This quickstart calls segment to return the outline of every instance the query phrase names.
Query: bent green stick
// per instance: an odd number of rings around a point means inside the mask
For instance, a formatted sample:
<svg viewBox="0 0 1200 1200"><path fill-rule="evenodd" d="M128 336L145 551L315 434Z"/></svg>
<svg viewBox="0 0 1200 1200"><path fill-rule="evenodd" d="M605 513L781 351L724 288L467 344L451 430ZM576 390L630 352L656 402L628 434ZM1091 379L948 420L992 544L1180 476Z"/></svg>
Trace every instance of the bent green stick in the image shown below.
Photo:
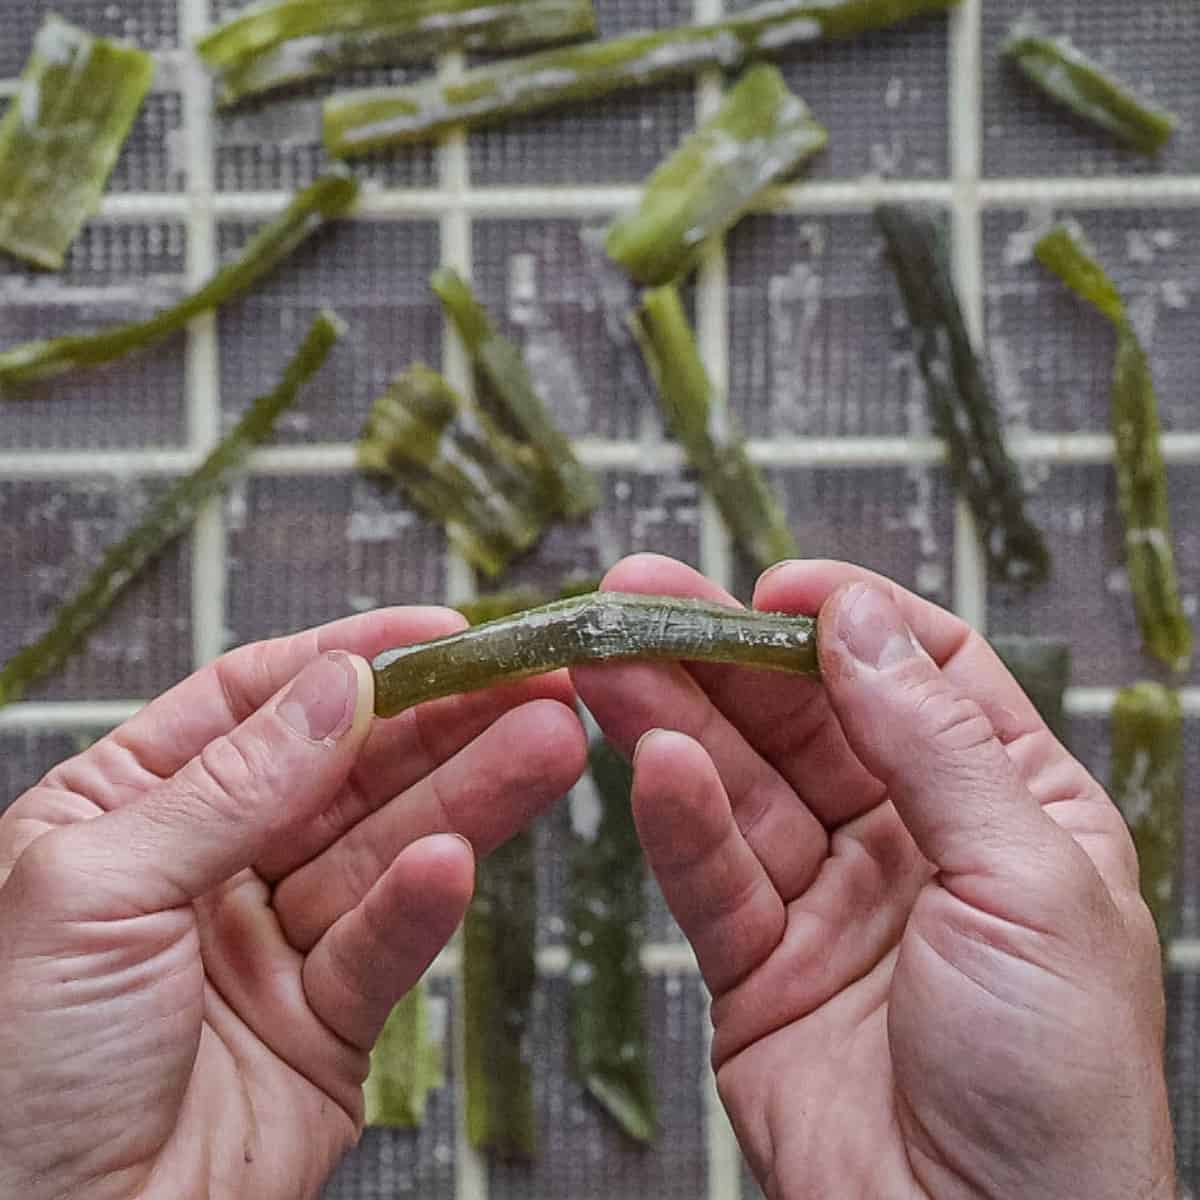
<svg viewBox="0 0 1200 1200"><path fill-rule="evenodd" d="M1062 639L1009 635L993 637L992 646L1031 701L1055 737L1065 744L1067 739L1067 721L1065 707L1065 694L1071 680L1072 654L1069 642Z"/></svg>
<svg viewBox="0 0 1200 1200"><path fill-rule="evenodd" d="M1129 824L1139 856L1142 893L1153 915L1165 951L1173 935L1176 913L1176 888L1183 837L1183 719L1179 694L1155 683L1141 683L1119 692L1112 720L1112 796Z"/></svg>
<svg viewBox="0 0 1200 1200"><path fill-rule="evenodd" d="M472 565L493 578L537 542L555 514L554 497L543 479L537 455L501 433L485 415L455 392L440 375L419 363L396 379L389 391L375 402L358 445L358 464L363 470L388 476L420 508L445 527L449 540Z"/></svg>
<svg viewBox="0 0 1200 1200"><path fill-rule="evenodd" d="M1003 52L1042 91L1080 117L1100 127L1143 154L1154 155L1160 152L1172 135L1178 123L1173 115L1141 99L1097 63L1079 51L1067 37L1047 35L1036 21L1026 18L1013 27Z"/></svg>
<svg viewBox="0 0 1200 1200"><path fill-rule="evenodd" d="M486 624L455 635L386 652L375 660L376 714L387 718L432 699L479 690L570 666L636 660L676 660L714 662L818 677L819 672L813 619L730 609L695 601L600 592L563 601Z"/></svg>
<svg viewBox="0 0 1200 1200"><path fill-rule="evenodd" d="M779 69L765 64L750 68L727 94L719 111L695 132L650 178L637 211L618 219L608 231L607 254L644 286L660 286L677 280L693 268L707 239L730 229L764 189L825 147L829 138L826 129L815 120L804 101L790 92Z"/></svg>
<svg viewBox="0 0 1200 1200"><path fill-rule="evenodd" d="M263 227L235 260L219 270L205 286L149 319L106 328L92 333L70 335L14 347L0 353L0 386L17 385L107 363L148 347L181 330L196 317L227 303L251 288L329 220L344 215L358 199L358 184L347 174L339 172L324 177L298 194L282 214Z"/></svg>
<svg viewBox="0 0 1200 1200"><path fill-rule="evenodd" d="M393 1009L370 1055L370 1072L364 1084L365 1122L368 1126L407 1129L417 1128L424 1123L429 1094L445 1082L442 1060L444 1039L433 1030L426 984L422 981L415 985Z"/></svg>
<svg viewBox="0 0 1200 1200"><path fill-rule="evenodd" d="M590 779L580 782L570 800L573 834L570 864L570 980L574 1068L579 1080L630 1137L641 1142L652 1141L657 1131L657 1114L646 1040L644 986L640 954L644 933L644 861L631 809L632 769L622 755L601 736L593 740L589 755Z"/></svg>
<svg viewBox="0 0 1200 1200"><path fill-rule="evenodd" d="M685 450L736 543L759 571L800 553L782 509L761 469L749 459L743 439L736 433L723 434L716 428L712 384L702 361L679 294L673 286L646 292L641 308L630 317L630 324L655 383L666 423Z"/></svg>
<svg viewBox="0 0 1200 1200"><path fill-rule="evenodd" d="M1131 590L1145 647L1152 655L1177 672L1186 670L1193 656L1194 632L1182 604L1171 533L1167 472L1161 444L1161 426L1150 364L1115 284L1079 236L1066 226L1055 227L1036 244L1036 259L1114 324L1118 336L1112 397L1112 427L1116 445L1115 463Z"/></svg>
<svg viewBox="0 0 1200 1200"><path fill-rule="evenodd" d="M86 220L96 211L105 187L153 79L155 68L152 56L135 48L92 35L50 14L39 31L17 91L0 124L0 248L41 268L61 270L66 252Z"/></svg>
<svg viewBox="0 0 1200 1200"><path fill-rule="evenodd" d="M444 267L435 273L430 283L458 332L486 388L486 399L507 424L540 458L543 470L553 483L559 510L570 519L580 518L598 507L602 498L597 480L578 460L569 438L557 428L534 384L518 346L498 334L485 308L476 298L469 284L454 271Z"/></svg>
<svg viewBox="0 0 1200 1200"><path fill-rule="evenodd" d="M594 101L619 90L638 87L716 67L733 70L752 60L823 38L848 37L954 7L958 0L767 0L721 22L639 32L481 67L452 82L432 80L406 87L359 90L331 97L324 107L325 146L334 157L351 157L394 144L429 141L456 125L472 127L566 104Z"/></svg>
<svg viewBox="0 0 1200 1200"><path fill-rule="evenodd" d="M143 571L192 525L204 506L222 490L253 449L269 437L282 413L295 401L301 389L322 366L345 328L335 315L326 311L317 318L295 356L286 368L280 384L273 392L256 400L244 416L197 470L173 485L132 532L107 550L102 560L78 592L56 614L47 632L17 653L0 669L0 706L20 699L33 684L56 671L75 653L121 595L137 580Z"/></svg>
<svg viewBox="0 0 1200 1200"><path fill-rule="evenodd" d="M497 53L590 36L595 32L595 14L590 0L277 0L245 10L197 43L198 54L219 77L221 103L227 104L284 86L314 80L346 68L426 62L450 50Z"/></svg>
<svg viewBox="0 0 1200 1200"><path fill-rule="evenodd" d="M958 489L970 505L993 578L1030 585L1044 581L1050 571L1050 555L1043 535L1027 514L1026 497L1018 468L1007 447L1001 416L969 334L953 282L946 233L942 222L927 210L908 206L884 205L875 212L907 308L935 432L946 443L951 471Z"/></svg>

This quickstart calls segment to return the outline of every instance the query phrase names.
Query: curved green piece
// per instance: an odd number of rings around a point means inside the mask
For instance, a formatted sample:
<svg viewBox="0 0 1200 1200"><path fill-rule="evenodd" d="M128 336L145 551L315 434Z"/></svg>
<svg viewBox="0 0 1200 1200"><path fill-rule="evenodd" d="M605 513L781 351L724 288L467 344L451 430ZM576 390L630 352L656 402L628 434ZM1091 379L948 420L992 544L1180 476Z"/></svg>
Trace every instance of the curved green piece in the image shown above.
<svg viewBox="0 0 1200 1200"><path fill-rule="evenodd" d="M848 37L954 7L958 0L766 0L720 22L632 33L609 39L478 67L455 81L428 80L412 86L358 90L331 97L324 107L324 136L327 149L335 157L352 157L391 145L428 141L457 126L472 127L567 104L594 101L619 90L642 87L717 66L732 71L746 63L824 38Z"/></svg>
<svg viewBox="0 0 1200 1200"><path fill-rule="evenodd" d="M220 80L220 102L227 105L281 87L311 81L348 68L427 62L451 50L497 53L592 36L596 26L592 0L271 0L244 10L196 44L199 55Z"/></svg>
<svg viewBox="0 0 1200 1200"><path fill-rule="evenodd" d="M714 662L819 677L814 620L726 608L695 601L614 593L598 593L561 601L437 640L397 649L379 656L374 663L377 716L390 717L426 701L487 688L571 666L634 660L676 660Z"/></svg>
<svg viewBox="0 0 1200 1200"><path fill-rule="evenodd" d="M705 369L678 290L670 286L644 293L642 306L628 320L652 375L667 425L683 447L718 509L736 545L759 571L800 554L799 548L787 522L786 515L762 470L750 460L743 438L735 431L721 432L717 427L711 379Z"/></svg>
<svg viewBox="0 0 1200 1200"><path fill-rule="evenodd" d="M589 757L590 780L581 781L570 800L573 830L569 891L571 1018L575 1074L631 1139L652 1142L659 1126L647 1045L644 988L640 952L644 936L644 861L631 809L632 770L626 759L601 736L592 742Z"/></svg>
<svg viewBox="0 0 1200 1200"><path fill-rule="evenodd" d="M1170 139L1179 122L1173 115L1141 99L1104 68L1081 52L1066 36L1049 36L1036 21L1027 18L1014 25L1003 52L1041 90L1082 118L1105 130L1126 144L1146 155L1157 155Z"/></svg>
<svg viewBox="0 0 1200 1200"><path fill-rule="evenodd" d="M726 95L720 110L685 141L649 180L637 210L617 220L609 230L606 247L609 256L643 286L661 286L678 280L693 269L708 238L728 232L768 185L791 174L800 163L819 152L828 142L827 130L814 119L804 101L790 92L781 73L773 66L761 64L748 70Z"/></svg>
<svg viewBox="0 0 1200 1200"><path fill-rule="evenodd" d="M251 288L329 220L346 214L358 199L358 185L348 173L340 171L323 177L297 195L284 212L261 229L235 260L219 270L207 284L171 307L146 320L119 325L92 332L25 344L0 352L0 388L17 385L107 363L146 348L185 328L191 320L228 302Z"/></svg>
<svg viewBox="0 0 1200 1200"><path fill-rule="evenodd" d="M1065 694L1070 684L1072 665L1071 643L1057 638L1006 635L992 637L991 644L1010 672L1030 699L1054 736L1065 745L1067 741L1068 723L1065 708Z"/></svg>
<svg viewBox="0 0 1200 1200"><path fill-rule="evenodd" d="M1142 893L1154 917L1165 952L1175 931L1178 874L1183 837L1183 716L1179 694L1156 683L1140 683L1119 692L1112 719L1112 797L1129 824L1139 856Z"/></svg>
<svg viewBox="0 0 1200 1200"><path fill-rule="evenodd" d="M101 562L74 597L57 612L48 632L18 652L0 670L0 706L20 699L34 683L58 670L84 643L91 630L98 625L115 602L170 545L190 528L205 505L220 493L251 452L270 436L281 414L295 401L301 389L323 365L345 327L330 311L318 316L275 390L257 400L196 471L174 484L153 506L144 520L129 534L107 550Z"/></svg>
<svg viewBox="0 0 1200 1200"><path fill-rule="evenodd" d="M501 433L484 414L464 400L439 374L419 363L398 378L386 394L375 402L358 445L358 463L363 470L386 475L432 518L443 524L452 543L472 565L493 578L536 543L555 514L555 498L545 481L537 455Z"/></svg>
<svg viewBox="0 0 1200 1200"><path fill-rule="evenodd" d="M1119 292L1095 256L1073 230L1061 224L1037 242L1035 257L1082 299L1091 305L1116 326L1117 342L1112 399L1112 425L1116 446L1115 463L1131 590L1145 647L1152 655L1178 673L1188 669L1194 649L1194 630L1183 608L1172 540L1166 467L1162 450L1159 411L1149 361L1129 318Z"/></svg>
<svg viewBox="0 0 1200 1200"><path fill-rule="evenodd" d="M0 122L0 248L43 269L61 270L66 252L86 220L97 210L106 185L156 72L153 58L144 51L90 34L50 14L41 26L15 96Z"/></svg>
<svg viewBox="0 0 1200 1200"><path fill-rule="evenodd" d="M935 432L947 445L950 469L973 514L991 575L998 580L1029 585L1043 582L1050 572L1050 555L1044 536L1028 515L1025 493L1019 471L1007 447L1001 415L970 337L953 282L945 224L930 211L912 206L884 205L875 212L907 308Z"/></svg>
<svg viewBox="0 0 1200 1200"><path fill-rule="evenodd" d="M430 1016L430 1004L426 985L422 980L394 1007L370 1055L370 1072L363 1086L366 1126L406 1129L418 1128L424 1123L429 1093L444 1085L443 1056L443 1039L433 1033Z"/></svg>

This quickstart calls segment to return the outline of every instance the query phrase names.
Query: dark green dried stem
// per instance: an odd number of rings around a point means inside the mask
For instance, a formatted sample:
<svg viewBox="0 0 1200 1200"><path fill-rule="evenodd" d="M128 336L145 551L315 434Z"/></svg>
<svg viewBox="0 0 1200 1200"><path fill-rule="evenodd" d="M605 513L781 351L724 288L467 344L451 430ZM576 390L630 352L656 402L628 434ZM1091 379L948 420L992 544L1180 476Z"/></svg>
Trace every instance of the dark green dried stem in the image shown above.
<svg viewBox="0 0 1200 1200"><path fill-rule="evenodd" d="M1059 225L1037 242L1036 257L1084 301L1092 305L1116 327L1117 342L1112 399L1112 425L1115 442L1119 503L1124 526L1127 568L1144 645L1152 655L1177 672L1185 671L1191 662L1194 643L1193 627L1183 609L1172 541L1166 465L1162 454L1160 420L1150 364L1116 287L1088 247L1072 229Z"/></svg>
<svg viewBox="0 0 1200 1200"><path fill-rule="evenodd" d="M521 114L600 99L616 91L639 87L716 67L733 70L751 61L823 38L848 37L953 7L958 0L802 0L793 4L769 0L720 22L632 33L611 39L475 68L456 82L433 80L410 86L361 90L332 97L325 105L324 133L327 150L337 158L364 154L384 146L432 140L451 127L493 123Z"/></svg>
<svg viewBox="0 0 1200 1200"><path fill-rule="evenodd" d="M502 433L486 415L462 398L440 375L419 363L397 379L387 393L375 402L357 449L360 468L389 477L431 518L443 524L452 543L478 569L493 578L536 543L555 513L555 496L544 479L537 456Z"/></svg>
<svg viewBox="0 0 1200 1200"><path fill-rule="evenodd" d="M791 173L800 163L819 152L828 142L827 130L814 119L803 100L791 93L777 67L761 65L751 68L727 94L719 111L693 134L649 180L637 211L614 222L607 239L607 253L642 285L657 286L678 280L695 266L707 238L728 231L766 187Z"/></svg>
<svg viewBox="0 0 1200 1200"><path fill-rule="evenodd" d="M368 1126L407 1129L418 1128L424 1123L429 1093L445 1083L442 1064L444 1050L441 1039L435 1036L430 1021L429 1000L425 983L420 981L393 1009L371 1053L369 1075L364 1084L365 1121Z"/></svg>
<svg viewBox="0 0 1200 1200"><path fill-rule="evenodd" d="M65 254L85 221L98 207L105 187L156 71L152 57L141 50L92 35L50 14L41 27L16 93L0 123L0 248L41 268L56 270L63 266Z"/></svg>
<svg viewBox="0 0 1200 1200"><path fill-rule="evenodd" d="M945 441L954 480L972 510L991 575L998 580L1029 585L1044 582L1050 571L1050 556L1044 537L1027 514L1025 494L1019 471L1006 445L1003 423L982 364L972 344L953 283L947 238L943 222L928 210L888 204L875 212L907 308L935 433Z"/></svg>
<svg viewBox="0 0 1200 1200"><path fill-rule="evenodd" d="M592 743L589 757L590 775L572 799L573 836L570 880L571 1020L575 1071L582 1083L630 1137L645 1143L657 1133L657 1113L646 1039L644 986L640 955L644 934L644 861L631 809L632 771L624 757L601 736Z"/></svg>
<svg viewBox="0 0 1200 1200"><path fill-rule="evenodd" d="M0 353L0 386L16 385L61 374L67 371L102 365L148 347L185 328L191 320L226 303L250 289L330 219L344 215L354 205L359 191L355 180L340 171L323 178L298 194L282 215L267 224L232 262L222 268L204 287L151 318L96 331L25 344Z"/></svg>
<svg viewBox="0 0 1200 1200"><path fill-rule="evenodd" d="M813 620L725 608L700 602L603 592L563 601L430 642L402 648L382 654L375 662L376 714L387 718L429 700L479 690L570 666L633 660L675 660L715 662L817 677L819 673Z"/></svg>
<svg viewBox="0 0 1200 1200"><path fill-rule="evenodd" d="M1140 683L1119 693L1112 720L1112 796L1130 826L1140 860L1142 893L1153 914L1165 952L1175 931L1178 874L1183 837L1183 709L1178 694L1155 683Z"/></svg>
<svg viewBox="0 0 1200 1200"><path fill-rule="evenodd" d="M762 470L750 460L743 438L736 432L723 433L717 428L713 386L705 368L678 291L672 286L645 293L641 308L629 318L656 386L666 423L683 448L721 514L736 545L759 571L787 558L798 557L799 550L783 510Z"/></svg>
<svg viewBox="0 0 1200 1200"><path fill-rule="evenodd" d="M1103 129L1127 145L1146 155L1157 155L1169 140L1179 122L1173 115L1141 99L1103 67L1085 55L1067 37L1047 35L1036 21L1025 19L1015 25L1005 45L1004 53L1041 90L1081 118Z"/></svg>
<svg viewBox="0 0 1200 1200"><path fill-rule="evenodd" d="M468 283L454 271L444 268L434 274L431 284L464 343L485 389L485 400L521 440L537 453L545 473L553 482L558 508L567 518L580 518L598 507L601 499L599 486L593 475L580 463L568 437L559 430L535 386L518 347L497 332L485 308L478 301Z"/></svg>
<svg viewBox="0 0 1200 1200"><path fill-rule="evenodd" d="M318 79L340 70L367 66L420 63L452 50L498 53L591 36L595 31L595 16L590 0L277 0L244 10L198 43L198 54L219 77L221 103L227 104L284 86Z"/></svg>
<svg viewBox="0 0 1200 1200"><path fill-rule="evenodd" d="M1063 743L1067 742L1068 725L1065 709L1065 693L1070 684L1072 665L1071 645L1064 639L1007 635L992 637L993 648L1030 699L1053 734Z"/></svg>
<svg viewBox="0 0 1200 1200"><path fill-rule="evenodd" d="M171 544L189 529L205 505L219 494L252 450L270 436L280 415L296 400L300 390L324 363L344 328L334 314L324 312L315 322L275 391L255 401L240 421L196 471L176 483L154 505L144 520L128 535L107 550L103 558L81 589L57 612L47 633L18 652L0 670L0 706L20 699L33 684L56 671L82 648L89 633L101 622L116 601Z"/></svg>

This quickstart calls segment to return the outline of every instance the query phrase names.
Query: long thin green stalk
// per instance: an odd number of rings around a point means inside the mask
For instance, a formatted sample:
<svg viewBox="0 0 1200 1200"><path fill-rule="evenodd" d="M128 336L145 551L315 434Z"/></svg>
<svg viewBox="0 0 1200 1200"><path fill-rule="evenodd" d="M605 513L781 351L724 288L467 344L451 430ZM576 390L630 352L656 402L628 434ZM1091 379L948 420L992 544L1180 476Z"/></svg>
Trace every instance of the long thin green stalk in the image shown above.
<svg viewBox="0 0 1200 1200"><path fill-rule="evenodd" d="M81 646L117 600L175 540L189 529L204 506L219 494L253 449L270 436L280 415L295 401L301 389L322 366L345 328L335 315L325 311L315 321L297 353L286 368L278 388L254 402L245 415L196 471L174 484L133 531L107 550L102 561L76 594L58 610L48 631L14 655L0 670L0 706L20 699L34 683L58 670Z"/></svg>
<svg viewBox="0 0 1200 1200"><path fill-rule="evenodd" d="M539 456L544 473L553 481L558 509L569 518L579 518L594 510L602 500L599 485L594 476L580 462L568 437L559 430L534 385L519 348L497 332L485 308L476 298L469 284L457 273L445 267L434 274L431 283L473 361L485 386L485 399L500 415L503 421Z"/></svg>
<svg viewBox="0 0 1200 1200"><path fill-rule="evenodd" d="M888 204L875 212L908 312L935 431L946 443L955 483L971 508L993 578L1028 585L1043 581L1050 572L1050 556L1044 537L1028 516L1020 472L1007 447L1001 416L967 329L953 282L946 232L943 223L928 210Z"/></svg>
<svg viewBox="0 0 1200 1200"><path fill-rule="evenodd" d="M1072 656L1070 643L1062 639L1009 635L993 637L992 645L1018 683L1029 697L1053 734L1065 744L1067 740L1068 724L1065 708L1065 693L1070 684Z"/></svg>
<svg viewBox="0 0 1200 1200"><path fill-rule="evenodd" d="M1014 25L1003 52L1041 90L1080 117L1103 129L1143 154L1157 155L1169 140L1179 122L1173 115L1141 99L1104 68L1081 52L1066 36L1049 36L1036 20L1025 18Z"/></svg>
<svg viewBox="0 0 1200 1200"><path fill-rule="evenodd" d="M644 861L631 809L632 771L627 761L601 736L592 741L589 757L590 779L581 782L571 799L573 833L570 882L571 1021L575 1072L587 1089L632 1139L651 1142L657 1131L657 1113L646 1039L644 987L640 955L644 934Z"/></svg>
<svg viewBox="0 0 1200 1200"><path fill-rule="evenodd" d="M678 291L672 285L645 293L641 308L630 317L630 323L652 375L667 424L684 449L720 513L736 544L760 571L786 558L798 557L799 550L784 513L763 472L749 459L743 438L735 432L723 433L716 428L712 383L705 368Z"/></svg>
<svg viewBox="0 0 1200 1200"><path fill-rule="evenodd" d="M1113 323L1118 334L1112 398L1112 424L1115 441L1119 501L1125 532L1126 559L1133 598L1146 650L1175 671L1185 671L1191 661L1195 635L1182 604L1171 533L1166 466L1162 451L1158 405L1148 358L1130 321L1119 292L1095 256L1071 228L1059 225L1038 242L1035 253L1039 261L1081 298Z"/></svg>
<svg viewBox="0 0 1200 1200"><path fill-rule="evenodd" d="M412 1129L424 1123L429 1093L444 1085L442 1037L435 1036L430 1017L430 1004L425 983L420 981L394 1008L370 1055L370 1072L364 1084L365 1122L367 1126Z"/></svg>
<svg viewBox="0 0 1200 1200"><path fill-rule="evenodd" d="M220 101L225 105L284 86L314 80L346 68L426 62L450 50L497 53L587 37L595 33L595 17L591 0L270 0L244 10L198 43L198 53L220 80Z"/></svg>
<svg viewBox="0 0 1200 1200"><path fill-rule="evenodd" d="M474 628L448 637L387 652L375 659L376 715L387 718L426 701L482 689L571 666L634 660L676 660L715 662L818 677L819 673L813 620L725 608L694 601L601 592L563 601Z"/></svg>
<svg viewBox="0 0 1200 1200"><path fill-rule="evenodd" d="M1178 694L1155 683L1140 683L1119 693L1112 720L1112 795L1130 827L1139 856L1142 893L1154 917L1165 952L1175 931L1178 874L1183 840L1183 711Z"/></svg>
<svg viewBox="0 0 1200 1200"><path fill-rule="evenodd" d="M848 37L954 7L958 0L768 0L717 23L638 32L581 46L546 52L474 69L458 81L428 81L414 86L360 90L333 97L325 105L324 135L327 148L335 157L349 157L394 144L432 140L451 127L480 125L566 104L596 101L618 90L639 87L718 66L731 71L748 62L823 38Z"/></svg>
<svg viewBox="0 0 1200 1200"><path fill-rule="evenodd" d="M17 92L0 123L0 248L37 266L57 271L84 222L94 213L153 78L155 69L152 57L138 49L92 35L50 14L38 33Z"/></svg>
<svg viewBox="0 0 1200 1200"><path fill-rule="evenodd" d="M89 332L20 345L0 353L0 387L8 387L107 363L148 347L185 328L192 319L227 303L251 288L329 220L344 215L358 199L358 185L349 175L339 171L324 177L298 194L281 215L266 225L234 261L219 270L208 283L173 306L148 319Z"/></svg>
<svg viewBox="0 0 1200 1200"><path fill-rule="evenodd" d="M545 481L537 455L500 432L485 414L466 402L438 373L418 363L395 381L389 391L375 402L357 449L360 468L387 476L433 519L443 524L452 543L478 569L493 577L535 544L556 512L554 495Z"/></svg>

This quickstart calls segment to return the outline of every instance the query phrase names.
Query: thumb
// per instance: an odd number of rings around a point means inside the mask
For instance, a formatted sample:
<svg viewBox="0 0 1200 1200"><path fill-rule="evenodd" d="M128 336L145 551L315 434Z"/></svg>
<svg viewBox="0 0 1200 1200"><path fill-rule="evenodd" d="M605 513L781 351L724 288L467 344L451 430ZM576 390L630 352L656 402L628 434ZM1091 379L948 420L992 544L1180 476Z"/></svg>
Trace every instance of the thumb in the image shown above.
<svg viewBox="0 0 1200 1200"><path fill-rule="evenodd" d="M343 786L369 730L373 705L373 676L365 660L336 651L311 662L292 682L240 726L208 744L197 757L143 798L89 821L50 832L36 841L17 864L71 886L54 888L55 899L110 919L163 910L190 902L256 862L275 839L319 814Z"/></svg>
<svg viewBox="0 0 1200 1200"><path fill-rule="evenodd" d="M820 619L822 666L830 699L850 745L867 769L887 787L889 797L922 853L938 869L941 885L972 906L1027 926L1043 928L1049 912L1061 911L1068 896L1087 903L1102 882L1080 845L1047 814L1024 783L981 706L955 686L919 644L896 605L879 589L860 582L839 590L825 603Z"/></svg>

